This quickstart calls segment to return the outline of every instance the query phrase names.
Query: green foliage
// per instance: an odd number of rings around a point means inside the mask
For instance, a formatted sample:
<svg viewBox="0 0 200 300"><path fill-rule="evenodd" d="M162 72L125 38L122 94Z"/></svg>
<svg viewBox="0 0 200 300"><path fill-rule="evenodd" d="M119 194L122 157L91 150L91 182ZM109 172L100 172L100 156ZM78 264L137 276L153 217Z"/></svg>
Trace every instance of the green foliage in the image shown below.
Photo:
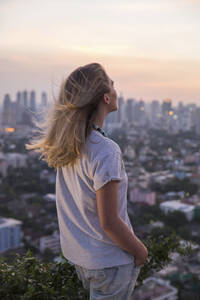
<svg viewBox="0 0 200 300"><path fill-rule="evenodd" d="M54 256L54 254L52 250L48 248L46 248L43 253L43 257L44 257L43 261L46 262L51 262L53 260Z"/></svg>
<svg viewBox="0 0 200 300"><path fill-rule="evenodd" d="M170 256L171 252L176 252L183 256L189 255L192 251L191 244L189 241L186 246L181 245L180 242L180 237L176 235L175 231L172 231L171 235L167 237L163 236L165 235L153 236L151 233L148 237L146 241L142 241L147 248L148 250L148 257L147 261L141 269L138 280L139 285L142 285L144 279L151 274L153 270L157 272L169 264L172 260Z"/></svg>
<svg viewBox="0 0 200 300"><path fill-rule="evenodd" d="M191 231L189 227L190 226L184 225L186 226L182 226L177 229L177 232L179 236L180 236L185 240L190 240L191 236L192 236Z"/></svg>
<svg viewBox="0 0 200 300"><path fill-rule="evenodd" d="M186 225L188 222L184 214L185 213L183 213L179 211L174 211L172 212L168 212L167 215L164 216L164 220L165 224L171 227L176 228L182 227Z"/></svg>
<svg viewBox="0 0 200 300"><path fill-rule="evenodd" d="M194 212L194 217L195 221L200 222L200 206L196 206Z"/></svg>
<svg viewBox="0 0 200 300"><path fill-rule="evenodd" d="M165 227L156 227L152 228L151 232L151 236L159 240L160 236L164 237L165 238L169 237L173 232L173 229L172 228L168 226L163 226Z"/></svg>
<svg viewBox="0 0 200 300"><path fill-rule="evenodd" d="M16 259L12 264L5 263L2 258L0 261L0 299L9 300L61 300L65 299L82 300L80 299L89 300L89 292L83 288L81 281L78 278L74 266L70 265L61 253L62 261L61 263L48 263L41 262L33 256L32 252L29 250L24 257L19 258L19 253ZM141 269L138 279L139 285L142 285L144 279L152 273L152 271L159 271L171 261L170 254L175 251L182 255L187 255L192 251L189 242L187 246L180 246L180 239L174 232L170 236L166 237L162 235L157 237L150 235L146 241L143 241L148 250L148 259Z"/></svg>
<svg viewBox="0 0 200 300"><path fill-rule="evenodd" d="M81 282L77 278L75 270L73 266L69 265L67 261L60 263L42 263L32 255L31 251L28 251L26 255L20 259L19 256L13 264L14 265L9 265L2 261L0 261L0 299L9 300L46 300L81 299L88 300L88 292L83 289Z"/></svg>
<svg viewBox="0 0 200 300"><path fill-rule="evenodd" d="M177 178L173 178L173 179L168 180L168 182L160 184L161 183L152 182L150 186L151 190L161 193L166 193L170 191L174 191L177 192L181 191L185 191L185 193L189 193L190 195L190 196L197 193L198 191L198 185L194 183L193 184L189 178L185 178L181 180Z"/></svg>
<svg viewBox="0 0 200 300"><path fill-rule="evenodd" d="M12 168L11 165L8 169L8 173L6 177L3 177L2 182L0 185L0 193L2 193L6 194L8 199L10 199L15 198L17 194L18 195L26 193L32 193L33 191L41 195L43 195L47 193L54 193L55 191L55 184L49 184L47 180L43 179L43 180L39 179L39 173L43 169L39 167L35 168L34 167L30 168L29 167L23 168Z"/></svg>

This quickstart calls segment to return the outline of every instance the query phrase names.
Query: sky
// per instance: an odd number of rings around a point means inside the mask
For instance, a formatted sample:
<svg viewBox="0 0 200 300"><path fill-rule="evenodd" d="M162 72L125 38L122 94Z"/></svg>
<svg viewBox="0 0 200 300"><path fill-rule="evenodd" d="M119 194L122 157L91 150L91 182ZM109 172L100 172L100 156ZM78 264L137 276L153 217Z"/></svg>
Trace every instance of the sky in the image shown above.
<svg viewBox="0 0 200 300"><path fill-rule="evenodd" d="M93 62L101 63L114 82L118 95L122 94L125 99L129 98L142 99L148 102L155 99L162 101L167 98L171 98L174 105L180 101L184 103L200 103L200 0L100 0L0 0L0 103L2 102L5 94L9 93L13 101L15 101L17 91L36 91L37 101L40 101L40 95L42 91L46 91L51 101L52 94L57 94L62 80L68 76L76 67Z"/></svg>

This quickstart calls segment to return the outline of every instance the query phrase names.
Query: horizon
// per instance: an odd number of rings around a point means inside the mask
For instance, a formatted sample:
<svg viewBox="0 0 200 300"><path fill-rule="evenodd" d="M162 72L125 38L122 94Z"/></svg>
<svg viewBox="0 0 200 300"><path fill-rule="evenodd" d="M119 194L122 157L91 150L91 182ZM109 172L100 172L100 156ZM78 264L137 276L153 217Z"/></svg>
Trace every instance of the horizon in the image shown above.
<svg viewBox="0 0 200 300"><path fill-rule="evenodd" d="M168 97L165 98L160 100L158 99L154 99L146 100L140 97L141 98L129 97L124 97L123 93L119 93L121 94L118 94L118 98L122 97L125 103L127 100L131 99L137 102L141 101L145 101L143 102L148 105L154 101L158 101L162 106L162 103L166 100L171 100L172 109L174 107L178 107L179 103L181 103L185 106L191 105L195 105L198 107L200 107L200 102L198 103L193 102L191 101L187 103L186 101L186 103L183 101L177 101L177 102L172 99ZM9 93L7 93L4 95L9 94L11 101L11 102L15 102L17 99L17 92L23 93L25 91L27 92L28 99L30 100L30 94L33 90L35 93L36 106L40 105L43 91L47 96L47 102L51 104L53 100L48 98L48 93L44 90L42 90L38 92L36 90L32 89L30 90L24 89L24 90L20 90L16 91L16 93L12 95ZM3 101L1 102L0 100L0 108L3 108Z"/></svg>
<svg viewBox="0 0 200 300"><path fill-rule="evenodd" d="M125 99L132 98L149 102L156 99L160 102L167 98L172 98L172 104L184 103L182 104L200 103L200 39L196 32L200 29L200 21L198 12L200 7L200 2L196 0L169 0L168 2L155 0L137 0L133 3L129 0L110 0L108 4L103 0L101 2L85 0L83 4L80 0L73 1L55 0L34 1L16 0L1 0L0 5L1 34L0 47L0 79L1 83L0 100L1 105L5 94L9 93L13 102L17 91L28 91L35 90L37 94L46 91L50 101L53 91L55 95L59 89L61 80L66 77L77 67L92 62L98 62L102 64L109 75L114 81L118 96L122 93Z"/></svg>

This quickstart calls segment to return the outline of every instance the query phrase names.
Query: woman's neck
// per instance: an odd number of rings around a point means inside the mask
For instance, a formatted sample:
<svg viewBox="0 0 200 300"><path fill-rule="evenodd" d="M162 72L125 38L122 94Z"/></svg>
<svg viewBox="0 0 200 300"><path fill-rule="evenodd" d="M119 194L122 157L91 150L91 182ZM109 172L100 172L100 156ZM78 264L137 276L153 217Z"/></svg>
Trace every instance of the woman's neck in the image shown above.
<svg viewBox="0 0 200 300"><path fill-rule="evenodd" d="M102 114L97 114L94 119L93 121L93 125L94 124L101 128L103 127L104 121L107 115L108 114L104 114L100 113Z"/></svg>

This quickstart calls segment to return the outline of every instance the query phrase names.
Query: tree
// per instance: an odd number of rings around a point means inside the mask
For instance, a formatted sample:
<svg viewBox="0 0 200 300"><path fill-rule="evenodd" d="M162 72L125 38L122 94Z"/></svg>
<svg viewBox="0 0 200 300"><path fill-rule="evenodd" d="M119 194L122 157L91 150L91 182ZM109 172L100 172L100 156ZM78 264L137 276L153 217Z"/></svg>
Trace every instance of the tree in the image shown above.
<svg viewBox="0 0 200 300"><path fill-rule="evenodd" d="M150 185L151 190L161 193L166 193L170 191L177 191L175 192L181 191L185 191L185 193L189 193L190 196L197 193L198 189L198 185L194 183L191 182L189 178L185 178L182 180L177 179L179 178L175 178L168 181L168 182L164 184L160 184L155 182L151 182Z"/></svg>
<svg viewBox="0 0 200 300"><path fill-rule="evenodd" d="M177 231L177 235L178 233L180 237L181 236L184 240L190 240L191 238L191 232L190 228L186 225L184 226L180 226Z"/></svg>
<svg viewBox="0 0 200 300"><path fill-rule="evenodd" d="M185 216L182 212L178 211L173 211L175 212L168 212L166 216L165 214L164 220L165 224L166 224L171 227L175 228L179 228L181 226L185 226L186 222L187 224L188 222Z"/></svg>
<svg viewBox="0 0 200 300"><path fill-rule="evenodd" d="M194 214L194 220L198 222L200 222L200 206L196 206L198 207L195 207Z"/></svg>
<svg viewBox="0 0 200 300"><path fill-rule="evenodd" d="M163 226L165 227L155 227L151 230L151 234L155 239L159 241L160 237L161 237L164 238L162 237L166 238L172 234L173 233L173 229L172 228L168 226Z"/></svg>

